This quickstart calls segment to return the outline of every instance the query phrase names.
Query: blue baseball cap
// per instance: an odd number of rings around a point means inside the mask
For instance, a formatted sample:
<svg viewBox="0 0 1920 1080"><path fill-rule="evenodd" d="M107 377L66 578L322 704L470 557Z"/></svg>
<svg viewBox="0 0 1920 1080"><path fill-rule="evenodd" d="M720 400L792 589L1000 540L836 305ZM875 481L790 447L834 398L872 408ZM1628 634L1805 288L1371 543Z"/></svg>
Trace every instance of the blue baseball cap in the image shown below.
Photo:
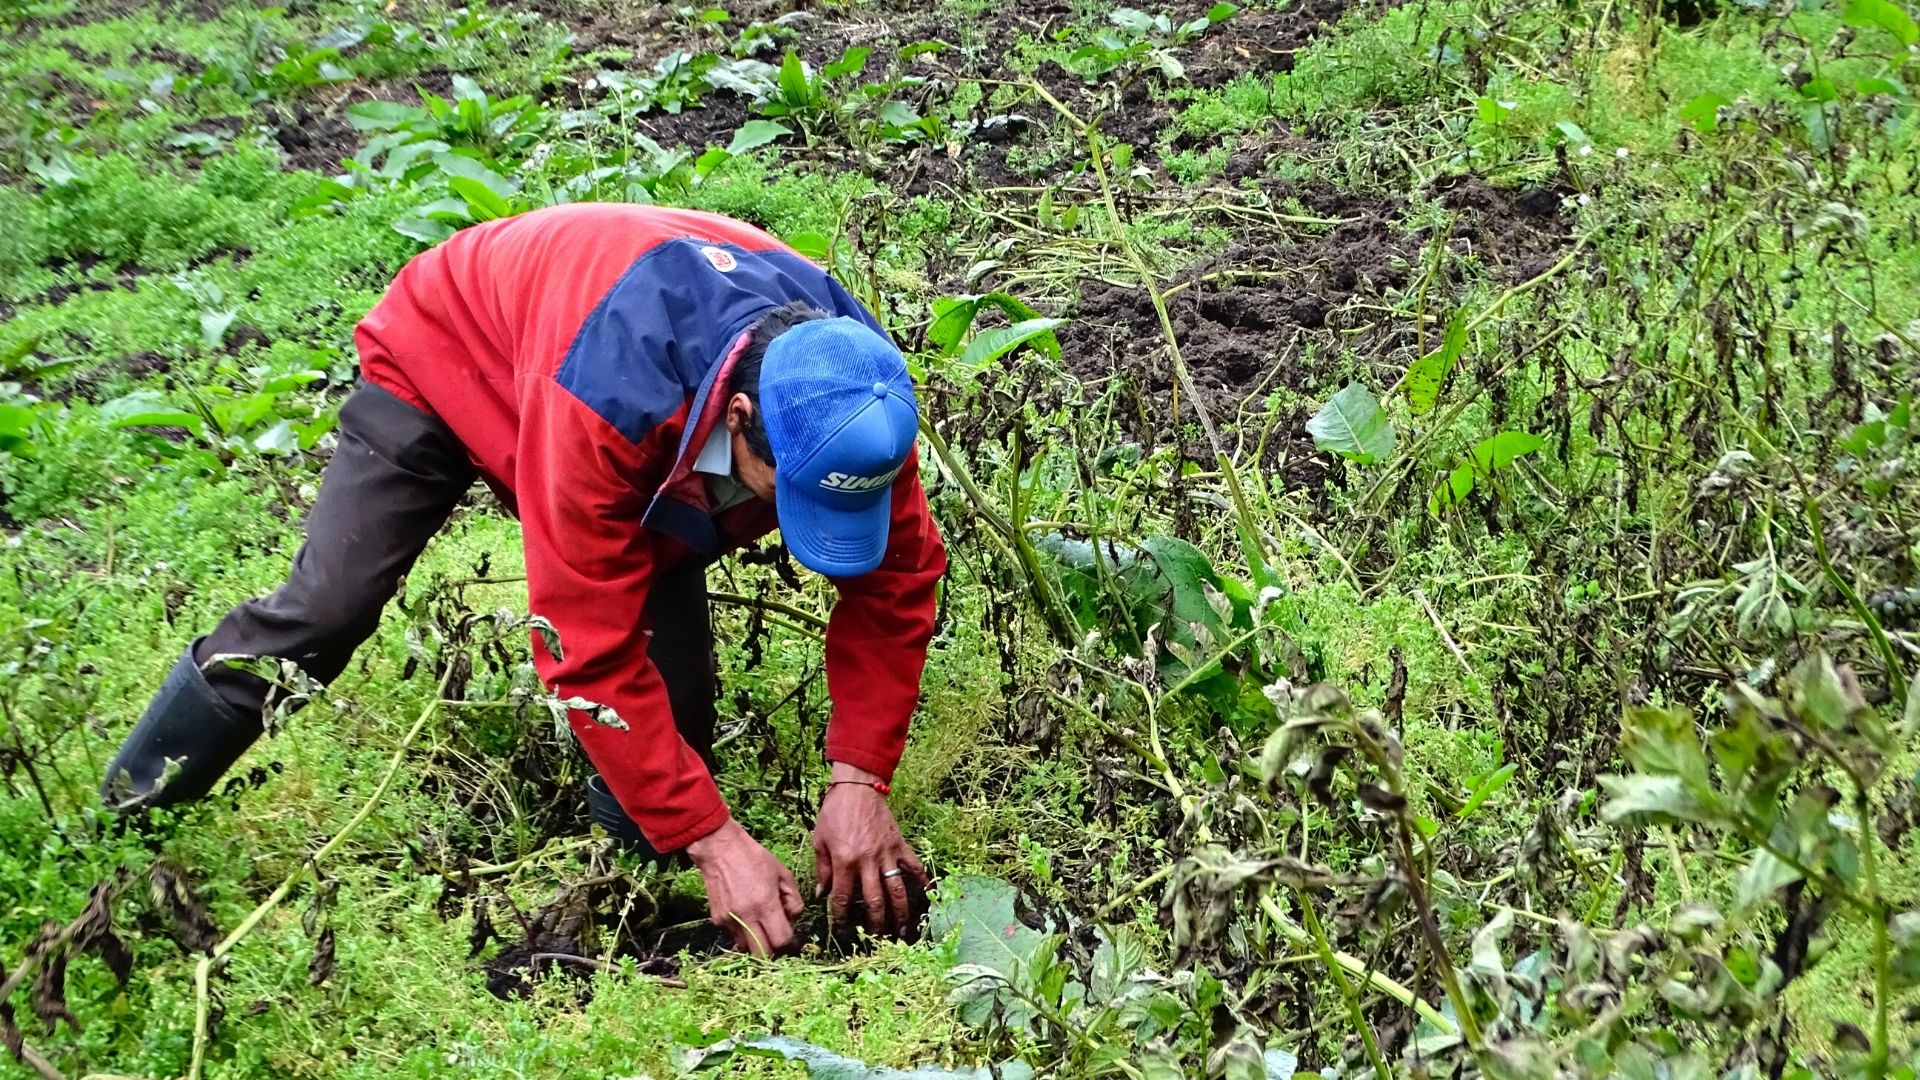
<svg viewBox="0 0 1920 1080"><path fill-rule="evenodd" d="M799 323L770 341L763 357L760 384L760 408L775 462L775 500L779 525L788 548L805 567L831 577L859 576L876 569L882 560L888 542L892 483L913 449L918 427L917 405L903 355L886 337L855 318L841 317Z"/></svg>

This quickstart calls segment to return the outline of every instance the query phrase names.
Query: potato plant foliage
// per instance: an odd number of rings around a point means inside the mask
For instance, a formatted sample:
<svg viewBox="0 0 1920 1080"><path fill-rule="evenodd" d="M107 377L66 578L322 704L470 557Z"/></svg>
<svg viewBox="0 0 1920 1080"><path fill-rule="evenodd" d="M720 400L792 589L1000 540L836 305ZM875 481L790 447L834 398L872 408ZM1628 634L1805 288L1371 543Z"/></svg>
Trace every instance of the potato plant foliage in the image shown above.
<svg viewBox="0 0 1920 1080"><path fill-rule="evenodd" d="M0 1074L50 1077L861 1076L1694 1078L1914 1077L1920 1055L1920 496L1912 399L1920 383L1920 23L1905 0L1273 0L1039 4L337 0L272 7L212 0L0 0L0 899ZM262 741L205 802L135 824L100 806L104 764L189 637L282 578L356 374L352 329L409 257L478 222L595 199L693 207L750 220L825 267L894 332L920 385L922 475L954 559L894 811L938 879L919 941L877 943L809 906L796 955L761 962L722 950L694 872L624 854L591 824L567 712L596 704L540 685L529 644L568 645L526 608L516 525L483 489L466 499L344 676L323 687L288 661L227 655L278 685ZM712 571L722 683L719 783L738 819L807 882L830 703L820 656L834 591L769 542Z"/></svg>

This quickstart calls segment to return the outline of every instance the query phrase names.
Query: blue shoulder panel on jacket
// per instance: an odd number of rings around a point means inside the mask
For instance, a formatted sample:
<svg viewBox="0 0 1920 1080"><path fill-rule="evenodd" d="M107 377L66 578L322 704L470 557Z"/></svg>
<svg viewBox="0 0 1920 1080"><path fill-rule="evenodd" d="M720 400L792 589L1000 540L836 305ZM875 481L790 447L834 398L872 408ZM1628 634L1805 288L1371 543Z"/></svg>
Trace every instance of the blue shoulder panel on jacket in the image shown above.
<svg viewBox="0 0 1920 1080"><path fill-rule="evenodd" d="M691 239L672 239L642 254L609 290L582 325L556 375L556 381L627 438L637 443L686 404L740 333L770 307L801 300L836 315L851 315L881 330L874 317L816 265L788 251L750 252L731 245L714 245Z"/></svg>

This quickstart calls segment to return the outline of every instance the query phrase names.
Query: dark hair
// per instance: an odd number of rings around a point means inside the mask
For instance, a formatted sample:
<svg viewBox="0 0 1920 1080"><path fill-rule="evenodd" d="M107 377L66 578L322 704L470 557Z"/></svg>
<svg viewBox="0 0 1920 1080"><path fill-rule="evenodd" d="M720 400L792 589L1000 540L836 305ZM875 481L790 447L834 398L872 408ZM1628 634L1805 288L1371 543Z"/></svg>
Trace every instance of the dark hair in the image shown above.
<svg viewBox="0 0 1920 1080"><path fill-rule="evenodd" d="M752 453L771 466L777 464L766 433L760 398L760 376L766 348L774 339L800 323L830 318L828 314L804 302L796 301L769 310L752 328L747 344L732 369L727 389L728 401L735 394L746 394L753 407L753 417L742 433Z"/></svg>

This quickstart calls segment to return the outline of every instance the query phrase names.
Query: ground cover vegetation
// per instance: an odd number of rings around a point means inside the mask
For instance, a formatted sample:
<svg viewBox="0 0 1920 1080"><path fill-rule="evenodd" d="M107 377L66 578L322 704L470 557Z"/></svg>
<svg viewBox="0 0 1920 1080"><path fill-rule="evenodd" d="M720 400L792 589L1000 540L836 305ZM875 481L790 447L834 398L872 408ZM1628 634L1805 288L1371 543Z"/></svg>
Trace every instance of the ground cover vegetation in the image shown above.
<svg viewBox="0 0 1920 1080"><path fill-rule="evenodd" d="M1503 0L945 3L297 2L0 0L0 837L0 1072L48 1076L957 1075L1164 1076L1914 1076L1919 969L1920 542L1912 408L1920 351L1920 137L1914 11L1894 0ZM99 770L189 634L283 574L354 372L350 329L408 257L468 223L588 198L690 205L752 220L828 266L894 330L920 378L930 495L954 555L921 712L893 799L940 882L921 942L876 944L809 913L802 955L766 962L719 951L693 874L634 864L591 830L579 792L586 766L530 670L515 526L476 491L347 676L301 697L215 799L142 831L97 809ZM818 641L828 594L769 546L721 570L724 790L744 823L803 875L827 708Z"/></svg>

